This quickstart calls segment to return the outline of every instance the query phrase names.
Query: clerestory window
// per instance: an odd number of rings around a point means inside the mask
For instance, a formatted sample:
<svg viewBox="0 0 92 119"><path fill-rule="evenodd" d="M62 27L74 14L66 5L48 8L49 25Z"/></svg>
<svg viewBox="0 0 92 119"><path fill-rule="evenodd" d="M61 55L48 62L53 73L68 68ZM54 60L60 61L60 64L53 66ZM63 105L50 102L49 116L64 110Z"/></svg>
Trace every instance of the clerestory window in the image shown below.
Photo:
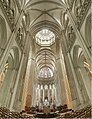
<svg viewBox="0 0 92 119"><path fill-rule="evenodd" d="M55 34L51 31L47 29L43 29L37 33L36 36L36 43L37 43L42 46L48 46L52 45L55 41Z"/></svg>

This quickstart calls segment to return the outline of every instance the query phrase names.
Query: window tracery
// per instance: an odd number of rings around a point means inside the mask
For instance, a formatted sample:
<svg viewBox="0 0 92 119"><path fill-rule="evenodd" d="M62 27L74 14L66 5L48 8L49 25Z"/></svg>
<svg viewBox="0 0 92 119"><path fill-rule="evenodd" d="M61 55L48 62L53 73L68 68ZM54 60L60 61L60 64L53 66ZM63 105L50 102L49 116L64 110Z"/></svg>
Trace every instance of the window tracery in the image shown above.
<svg viewBox="0 0 92 119"><path fill-rule="evenodd" d="M43 29L37 33L36 36L36 43L37 43L42 46L49 46L55 42L55 34L51 31L47 29Z"/></svg>
<svg viewBox="0 0 92 119"><path fill-rule="evenodd" d="M42 68L39 72L39 77L44 78L49 78L53 76L53 73L51 69L47 67Z"/></svg>

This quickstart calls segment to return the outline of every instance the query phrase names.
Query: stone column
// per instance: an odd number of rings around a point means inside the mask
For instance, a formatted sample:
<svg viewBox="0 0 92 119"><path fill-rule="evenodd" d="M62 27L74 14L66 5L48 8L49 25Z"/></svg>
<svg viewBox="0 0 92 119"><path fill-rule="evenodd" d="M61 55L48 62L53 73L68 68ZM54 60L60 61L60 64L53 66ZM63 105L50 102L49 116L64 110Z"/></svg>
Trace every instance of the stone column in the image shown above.
<svg viewBox="0 0 92 119"><path fill-rule="evenodd" d="M28 84L27 93L32 95L32 99L31 106L34 106L34 97L35 93L34 92L34 88L37 88L35 87L36 85L34 74L35 72L34 73L35 67L35 62L33 58L31 58L31 63L29 73L29 79Z"/></svg>
<svg viewBox="0 0 92 119"><path fill-rule="evenodd" d="M57 99L56 88L55 89L55 104L57 104L57 101L56 103Z"/></svg>
<svg viewBox="0 0 92 119"><path fill-rule="evenodd" d="M15 84L18 71L18 69L13 69L12 73L11 80L9 88L9 91L7 92L6 103L7 107L9 108L10 107L11 97L12 99L13 89Z"/></svg>
<svg viewBox="0 0 92 119"><path fill-rule="evenodd" d="M63 79L61 85L62 83L61 89L63 94L61 95L63 96L62 99L62 104L65 104L66 103L68 107L68 108L72 109L73 108L72 103L71 92L69 86L67 75L65 67L64 56L63 56L61 44L60 45L60 55L61 53L60 57L60 61L62 68L61 66L62 70ZM66 43L66 45L67 45L67 44Z"/></svg>
<svg viewBox="0 0 92 119"><path fill-rule="evenodd" d="M41 93L40 95L41 97L41 105L43 101L43 89L40 89Z"/></svg>
<svg viewBox="0 0 92 119"><path fill-rule="evenodd" d="M50 101L50 90L48 85L48 101Z"/></svg>
<svg viewBox="0 0 92 119"><path fill-rule="evenodd" d="M53 85L52 88L52 103L54 100L54 94Z"/></svg>
<svg viewBox="0 0 92 119"><path fill-rule="evenodd" d="M51 92L52 102L53 104L53 86L51 84Z"/></svg>
<svg viewBox="0 0 92 119"><path fill-rule="evenodd" d="M13 105L14 107L14 103L17 91L19 81L20 77L21 70L23 63L24 55L22 55L22 57L19 69L17 77L14 88L14 92L13 93L10 105L10 110L13 110L14 109ZM17 103L18 103L18 102L17 101Z"/></svg>
<svg viewBox="0 0 92 119"><path fill-rule="evenodd" d="M0 91L0 106L6 107L7 106L6 101L7 95L8 97L7 93L9 90L10 85L11 81L12 73L12 69L8 69L7 73L6 74L2 85Z"/></svg>
<svg viewBox="0 0 92 119"><path fill-rule="evenodd" d="M30 78L29 80L30 70L30 68L32 61L30 58L28 61L26 73L25 79L23 92L22 101L22 110L25 110L25 106L29 106L27 105L26 104L27 100L26 102L28 96L30 95L31 99L30 104L31 107L32 99L32 94L30 92L29 94L27 90L28 88Z"/></svg>
<svg viewBox="0 0 92 119"><path fill-rule="evenodd" d="M32 87L32 106L35 106L36 105L36 84L33 84L33 87ZM38 89L38 97L39 97L39 92L41 91ZM39 98L38 98L39 99Z"/></svg>
<svg viewBox="0 0 92 119"><path fill-rule="evenodd" d="M62 50L64 57L65 64L68 77L68 80L71 92L72 98L73 107L76 108L81 105L82 102L83 104L83 99L81 93L79 89L79 84L78 86L77 78L75 73L73 64L70 53L68 51L66 44L66 38L64 34L64 31L62 31L62 40L61 47L62 45ZM73 88L74 87L76 88Z"/></svg>
<svg viewBox="0 0 92 119"><path fill-rule="evenodd" d="M36 104L38 107L38 88L36 88Z"/></svg>
<svg viewBox="0 0 92 119"><path fill-rule="evenodd" d="M54 102L55 100L55 89L54 85L53 85L54 97Z"/></svg>
<svg viewBox="0 0 92 119"><path fill-rule="evenodd" d="M44 100L46 96L46 90L44 85Z"/></svg>
<svg viewBox="0 0 92 119"><path fill-rule="evenodd" d="M41 93L40 86L39 89L39 102L40 104Z"/></svg>
<svg viewBox="0 0 92 119"><path fill-rule="evenodd" d="M12 109L17 110L19 110L20 112L21 108L22 100L23 90L25 78L24 79L25 76L27 65L28 58L30 46L30 44L29 39L30 41L29 36L29 32L27 32L25 45L23 53L21 58L20 65L18 72L17 78L15 83L14 90L11 101L10 107L11 111Z"/></svg>
<svg viewBox="0 0 92 119"><path fill-rule="evenodd" d="M83 75L83 71L81 75L81 69L84 67L79 66L81 67L75 66L74 68L76 75L79 86L80 91L83 99L83 104L84 106L86 100L88 102L89 97L88 96L87 91L85 87L84 82L83 80L86 79L84 80L89 79L85 76L86 77L82 77ZM84 95L84 93L85 93L85 94Z"/></svg>
<svg viewBox="0 0 92 119"><path fill-rule="evenodd" d="M31 95L27 95L26 100L26 107L30 107L31 99ZM25 108L24 107L24 109L25 109Z"/></svg>
<svg viewBox="0 0 92 119"><path fill-rule="evenodd" d="M43 103L44 101L44 85L43 87Z"/></svg>
<svg viewBox="0 0 92 119"><path fill-rule="evenodd" d="M77 23L77 19L75 19L75 17L71 10L72 9L67 9L67 13L70 20L71 25L72 25L77 37L79 43L80 43L86 57L87 57L89 64L90 62L90 52L87 47L84 39L82 35L78 29L76 23Z"/></svg>
<svg viewBox="0 0 92 119"><path fill-rule="evenodd" d="M57 45L56 49L57 47L56 51L57 49L57 56L56 63L56 67L57 71L55 73L56 86L57 96L57 102L56 100L57 104L58 105L62 104L63 100L63 99L65 95L63 97L63 93L64 89L63 86L64 88L63 81L62 82L63 78L64 80L62 72L62 68L60 58L60 53L61 55L60 48L60 41L58 38L56 43Z"/></svg>
<svg viewBox="0 0 92 119"><path fill-rule="evenodd" d="M52 97L52 93L51 84L50 87L49 91L50 97L50 103L53 103L51 101Z"/></svg>
<svg viewBox="0 0 92 119"><path fill-rule="evenodd" d="M81 106L83 104L83 100L80 89L78 83L77 79L74 68L71 58L70 54L68 52L68 56L70 63L71 67L74 78L74 81L76 85L77 92L79 97L80 102Z"/></svg>
<svg viewBox="0 0 92 119"><path fill-rule="evenodd" d="M81 79L85 88L87 94L85 94L89 97L85 100L88 102L89 100L88 99L92 100L91 99L91 84L90 83L92 82L89 81L89 77L88 77L86 72L84 68L84 66L83 66L78 69L80 73L82 79Z"/></svg>
<svg viewBox="0 0 92 119"><path fill-rule="evenodd" d="M35 96L34 90L34 86L36 86L37 85L35 77L35 62L34 57L35 49L34 42L31 38L31 37L29 38L31 39L30 42L31 42L30 49L28 62L30 62L31 59L31 64L29 66L28 75L29 73L28 80L27 93L28 94L30 94L32 98L32 102L31 102L30 106L34 106L35 105L34 102L35 104L34 99L34 94Z"/></svg>
<svg viewBox="0 0 92 119"><path fill-rule="evenodd" d="M3 54L5 49L0 47L0 60Z"/></svg>
<svg viewBox="0 0 92 119"><path fill-rule="evenodd" d="M7 60L9 55L10 50L12 47L12 45L16 37L18 29L19 29L20 23L23 17L23 11L21 11L21 13L19 15L15 28L11 35L5 50L4 51L2 56L0 60L0 74L2 71L3 67Z"/></svg>
<svg viewBox="0 0 92 119"><path fill-rule="evenodd" d="M58 68L57 72L56 76L57 74L56 81L56 86L57 84L56 88L57 94L58 98L57 96L58 100L57 103L58 101L58 105L65 103L66 103L66 97L65 92L65 88L63 80L64 80L62 68L61 63L60 57L58 60L57 58L57 70Z"/></svg>

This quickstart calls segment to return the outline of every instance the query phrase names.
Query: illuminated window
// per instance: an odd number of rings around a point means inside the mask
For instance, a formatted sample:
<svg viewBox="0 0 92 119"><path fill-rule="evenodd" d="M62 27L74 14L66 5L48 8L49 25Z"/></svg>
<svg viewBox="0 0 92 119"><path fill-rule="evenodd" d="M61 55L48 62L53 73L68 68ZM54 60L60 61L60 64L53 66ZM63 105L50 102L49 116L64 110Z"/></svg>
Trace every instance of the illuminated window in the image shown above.
<svg viewBox="0 0 92 119"><path fill-rule="evenodd" d="M55 37L54 33L47 29L44 29L40 31L36 34L36 43L37 43L42 46L48 46L52 45L55 41Z"/></svg>
<svg viewBox="0 0 92 119"><path fill-rule="evenodd" d="M42 68L39 72L39 77L44 78L49 78L53 76L53 73L51 69L47 67Z"/></svg>
<svg viewBox="0 0 92 119"><path fill-rule="evenodd" d="M66 13L65 15L65 19L66 21L68 17Z"/></svg>
<svg viewBox="0 0 92 119"><path fill-rule="evenodd" d="M62 0L63 3L65 3L65 0Z"/></svg>
<svg viewBox="0 0 92 119"><path fill-rule="evenodd" d="M24 14L23 18L25 22L25 20L26 18Z"/></svg>
<svg viewBox="0 0 92 119"><path fill-rule="evenodd" d="M45 85L45 89L48 89L48 85Z"/></svg>

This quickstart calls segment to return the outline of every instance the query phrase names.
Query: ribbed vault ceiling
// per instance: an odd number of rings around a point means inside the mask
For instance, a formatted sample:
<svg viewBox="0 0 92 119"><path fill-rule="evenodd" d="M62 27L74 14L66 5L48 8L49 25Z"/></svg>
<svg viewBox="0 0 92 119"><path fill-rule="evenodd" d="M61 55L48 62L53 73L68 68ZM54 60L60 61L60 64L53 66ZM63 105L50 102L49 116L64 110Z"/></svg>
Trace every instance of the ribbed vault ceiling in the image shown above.
<svg viewBox="0 0 92 119"><path fill-rule="evenodd" d="M29 27L31 35L35 37L36 34L43 29L47 29L51 31L55 34L56 38L57 36L59 37L61 31L63 27L62 28L61 20L63 11L65 11L66 7L65 0L20 0L20 6L21 4L23 11L24 9L25 14L27 14L27 22L29 22ZM50 52L47 50L43 50L43 51L38 53L38 55L36 59L36 69L38 73L42 68L47 67L48 67L54 72L55 72L56 66L55 56Z"/></svg>
<svg viewBox="0 0 92 119"><path fill-rule="evenodd" d="M35 39L35 35L40 31L43 29L47 29L51 31L55 34L55 37L59 36L57 37L59 38L62 28L63 30L63 25L61 21L62 21L62 15L66 10L67 2L69 2L69 0L16 0L18 1L21 8L27 16L27 23L29 28L27 29L29 29L33 39L34 37ZM42 68L47 67L49 68L54 72L56 68L56 64L55 57L51 51L49 52L48 50L44 50L41 52L39 52L35 59L36 59L36 69L38 73Z"/></svg>
<svg viewBox="0 0 92 119"><path fill-rule="evenodd" d="M63 12L66 7L65 1L67 0L19 0L20 4L22 7L22 9L26 12L24 13L28 13L29 14L30 28L36 24L36 25L41 22L43 22L43 27L45 24L45 27L48 23L49 22L52 24L50 25L55 24L62 28L61 22L60 22L61 20L62 10ZM38 26L37 28L39 28Z"/></svg>

